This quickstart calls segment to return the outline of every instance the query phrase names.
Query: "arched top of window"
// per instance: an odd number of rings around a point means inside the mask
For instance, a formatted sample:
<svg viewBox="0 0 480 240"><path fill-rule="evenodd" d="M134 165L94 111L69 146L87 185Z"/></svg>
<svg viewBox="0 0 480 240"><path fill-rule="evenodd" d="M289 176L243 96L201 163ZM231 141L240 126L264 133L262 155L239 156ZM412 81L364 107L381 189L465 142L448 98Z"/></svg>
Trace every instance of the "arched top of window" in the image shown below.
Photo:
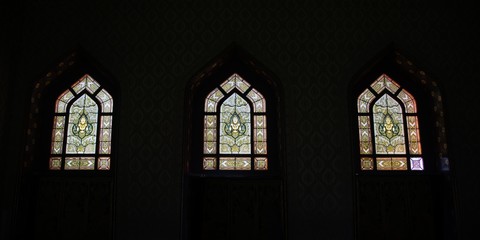
<svg viewBox="0 0 480 240"><path fill-rule="evenodd" d="M350 100L353 115L352 124L355 134L355 158L354 163L357 173L402 172L418 173L444 171L449 171L449 164L446 150L445 129L443 125L443 112L440 92L437 83L416 67L395 49L387 49L380 58L376 59L374 64L358 75L350 88Z"/></svg>
<svg viewBox="0 0 480 240"><path fill-rule="evenodd" d="M186 154L185 165L187 173L192 176L270 176L282 174L280 170L281 165L280 150L281 139L279 135L279 106L280 102L278 86L269 73L263 69L257 62L236 45L228 49L204 70L197 74L186 88L187 118Z"/></svg>

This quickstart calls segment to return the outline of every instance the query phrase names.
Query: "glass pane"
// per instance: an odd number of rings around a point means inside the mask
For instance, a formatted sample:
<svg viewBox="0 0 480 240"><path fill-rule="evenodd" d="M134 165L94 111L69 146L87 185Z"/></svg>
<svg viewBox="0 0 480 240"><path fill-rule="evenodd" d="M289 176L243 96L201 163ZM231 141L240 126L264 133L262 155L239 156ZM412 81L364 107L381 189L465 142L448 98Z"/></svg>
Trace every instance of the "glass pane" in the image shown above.
<svg viewBox="0 0 480 240"><path fill-rule="evenodd" d="M59 170L61 169L61 165L62 161L61 157L52 157L50 158L49 169L52 170Z"/></svg>
<svg viewBox="0 0 480 240"><path fill-rule="evenodd" d="M56 104L56 113L65 113L66 111L67 105L74 97L73 93L69 90L67 90L57 99Z"/></svg>
<svg viewBox="0 0 480 240"><path fill-rule="evenodd" d="M360 153L363 154L371 154L372 152L371 134L370 123L370 117L368 116L360 116L358 117L359 125L359 129L360 149Z"/></svg>
<svg viewBox="0 0 480 240"><path fill-rule="evenodd" d="M240 96L235 93L224 101L221 107L220 118L220 153L225 154L251 154L251 123L250 108L247 102Z"/></svg>
<svg viewBox="0 0 480 240"><path fill-rule="evenodd" d="M232 89L236 88L237 89L242 93L244 93L250 86L250 84L243 79L237 74L233 74L233 75L226 80L226 81L221 84L222 89L227 93L229 93Z"/></svg>
<svg viewBox="0 0 480 240"><path fill-rule="evenodd" d="M406 158L386 158L380 157L378 158L377 159L377 170L407 170L407 162Z"/></svg>
<svg viewBox="0 0 480 240"><path fill-rule="evenodd" d="M203 160L203 169L206 170L215 170L216 168L216 158L212 157L205 157Z"/></svg>
<svg viewBox="0 0 480 240"><path fill-rule="evenodd" d="M207 154L212 154L216 153L217 133L216 125L216 121L217 117L212 115L208 115L204 117L204 153Z"/></svg>
<svg viewBox="0 0 480 240"><path fill-rule="evenodd" d="M83 77L75 83L72 86L72 88L75 92L77 94L82 93L80 92L84 90L86 86L87 80L86 76Z"/></svg>
<svg viewBox="0 0 480 240"><path fill-rule="evenodd" d="M254 169L257 170L268 170L268 159L264 157L256 157L254 161Z"/></svg>
<svg viewBox="0 0 480 240"><path fill-rule="evenodd" d="M100 146L99 150L100 154L110 154L111 152L111 147L112 127L112 116L102 116L101 119L101 126L99 142L100 140Z"/></svg>
<svg viewBox="0 0 480 240"><path fill-rule="evenodd" d="M409 146L410 154L421 154L421 150L420 135L418 125L418 121L416 116L407 116L407 126L408 130Z"/></svg>
<svg viewBox="0 0 480 240"><path fill-rule="evenodd" d="M97 166L98 170L109 170L110 168L110 157L99 157L98 160L98 164L97 162L98 168Z"/></svg>
<svg viewBox="0 0 480 240"><path fill-rule="evenodd" d="M417 112L416 105L414 98L405 90L403 89L398 95L398 96L403 103L405 107L407 113L415 113Z"/></svg>
<svg viewBox="0 0 480 240"><path fill-rule="evenodd" d="M408 170L407 165L407 159L405 158L392 158L392 170Z"/></svg>
<svg viewBox="0 0 480 240"><path fill-rule="evenodd" d="M235 169L238 170L250 170L251 168L251 159L247 157L239 157L235 159Z"/></svg>
<svg viewBox="0 0 480 240"><path fill-rule="evenodd" d="M53 129L52 134L52 142L51 153L54 154L61 154L63 150L64 127L65 125L65 117L63 116L56 116L54 119Z"/></svg>
<svg viewBox="0 0 480 240"><path fill-rule="evenodd" d="M95 158L93 157L81 157L79 163L79 169L82 170L94 170Z"/></svg>
<svg viewBox="0 0 480 240"><path fill-rule="evenodd" d="M387 94L384 94L381 98L376 101L373 108L374 127L375 143L376 141L375 148L377 154L403 154L406 152L403 120L403 112L399 103Z"/></svg>
<svg viewBox="0 0 480 240"><path fill-rule="evenodd" d="M359 97L357 102L358 112L361 113L368 113L369 111L370 104L374 98L374 96L372 92L368 89L366 89Z"/></svg>
<svg viewBox="0 0 480 240"><path fill-rule="evenodd" d="M410 160L411 169L414 170L424 170L423 159L422 157L411 157Z"/></svg>
<svg viewBox="0 0 480 240"><path fill-rule="evenodd" d="M221 157L220 160L219 169L222 170L250 170L251 168L251 159L248 157L237 157L239 158L231 157Z"/></svg>
<svg viewBox="0 0 480 240"><path fill-rule="evenodd" d="M392 167L391 158L377 158L377 170L392 170Z"/></svg>
<svg viewBox="0 0 480 240"><path fill-rule="evenodd" d="M226 157L224 158L220 158L219 169L222 170L235 170L235 158L231 157Z"/></svg>
<svg viewBox="0 0 480 240"><path fill-rule="evenodd" d="M96 97L101 104L102 108L102 113L109 113L113 111L113 100L110 94L104 89L102 89L96 96Z"/></svg>
<svg viewBox="0 0 480 240"><path fill-rule="evenodd" d="M223 94L220 90L216 88L216 89L211 92L207 97L205 103L205 112L217 112L217 103L222 99L224 95Z"/></svg>
<svg viewBox="0 0 480 240"><path fill-rule="evenodd" d="M247 95L247 96L251 101L253 105L254 109L254 112L265 112L266 110L265 100L262 95L257 91L254 89L252 89Z"/></svg>
<svg viewBox="0 0 480 240"><path fill-rule="evenodd" d="M64 169L67 170L78 170L80 167L80 157L66 157L65 160L65 165Z"/></svg>
<svg viewBox="0 0 480 240"><path fill-rule="evenodd" d="M361 170L373 170L373 159L369 157L362 157L361 160Z"/></svg>
<svg viewBox="0 0 480 240"><path fill-rule="evenodd" d="M93 94L100 86L95 80L88 75L85 76L85 77L87 80L86 84L86 88L89 92Z"/></svg>
<svg viewBox="0 0 480 240"><path fill-rule="evenodd" d="M90 154L95 153L98 116L98 105L86 94L84 94L74 102L70 108L67 136L67 146L66 153L83 154Z"/></svg>
<svg viewBox="0 0 480 240"><path fill-rule="evenodd" d="M387 76L388 75L382 74L376 81L371 84L371 87L379 94L385 89L386 89L392 93L394 93L399 89L399 85Z"/></svg>

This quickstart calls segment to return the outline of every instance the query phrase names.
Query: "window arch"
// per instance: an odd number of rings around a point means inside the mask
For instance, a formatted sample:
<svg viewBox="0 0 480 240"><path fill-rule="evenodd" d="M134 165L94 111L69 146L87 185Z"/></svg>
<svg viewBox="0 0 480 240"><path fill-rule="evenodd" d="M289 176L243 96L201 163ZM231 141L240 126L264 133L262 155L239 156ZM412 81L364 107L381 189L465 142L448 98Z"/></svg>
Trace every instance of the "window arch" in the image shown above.
<svg viewBox="0 0 480 240"><path fill-rule="evenodd" d="M85 75L63 92L56 100L52 134L51 151L49 165L50 170L110 170L110 163L113 111L113 98L102 86L89 75Z"/></svg>
<svg viewBox="0 0 480 240"><path fill-rule="evenodd" d="M253 236L276 239L285 238L285 224L286 206L284 186L283 142L281 127L280 97L281 93L279 83L255 59L234 43L217 57L195 76L191 80L186 86L185 115L184 162L182 185L183 190L182 201L182 239L198 239L227 238L233 234L246 238ZM273 193L261 198L255 197L267 191ZM272 226L270 229L260 228L265 225ZM220 224L223 228L211 228ZM234 221L225 221L225 219L237 219ZM242 196L242 201L238 203L239 196ZM253 212L247 216L243 212Z"/></svg>
<svg viewBox="0 0 480 240"><path fill-rule="evenodd" d="M266 106L265 99L261 93L254 88L245 80L236 73L234 74L208 94L205 100L204 115L204 135L203 170L251 170L253 165L253 170L268 170L268 164L267 149Z"/></svg>
<svg viewBox="0 0 480 240"><path fill-rule="evenodd" d="M361 170L424 170L422 151L421 145L417 110L415 98L405 89L386 74L382 74L358 96L357 103L360 155L360 162Z"/></svg>
<svg viewBox="0 0 480 240"><path fill-rule="evenodd" d="M349 99L351 118L353 149L352 158L354 169L355 233L358 239L388 238L394 230L399 238L407 239L413 236L436 239L440 236L453 236L455 231L454 197L454 180L450 170L451 165L447 156L447 145L444 120L444 111L439 87L436 82L391 46L356 76L349 89Z"/></svg>

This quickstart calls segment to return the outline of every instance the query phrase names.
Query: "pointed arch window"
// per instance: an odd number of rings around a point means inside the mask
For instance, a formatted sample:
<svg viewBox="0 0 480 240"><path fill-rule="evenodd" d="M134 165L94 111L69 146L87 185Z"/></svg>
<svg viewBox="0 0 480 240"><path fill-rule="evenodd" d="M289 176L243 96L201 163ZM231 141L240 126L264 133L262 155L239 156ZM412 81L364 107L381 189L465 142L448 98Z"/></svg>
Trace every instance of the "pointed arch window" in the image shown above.
<svg viewBox="0 0 480 240"><path fill-rule="evenodd" d="M266 104L264 96L239 75L235 73L209 93L205 99L204 112L204 123L203 130L204 134L203 161L203 170L253 170L264 170L268 169L267 145L266 110Z"/></svg>
<svg viewBox="0 0 480 240"><path fill-rule="evenodd" d="M51 145L49 164L49 170L110 170L113 111L113 97L97 82L90 75L86 74L60 95L56 100Z"/></svg>
<svg viewBox="0 0 480 240"><path fill-rule="evenodd" d="M382 74L358 96L357 102L360 155L360 166L361 170L415 170L419 171L424 170L416 101L412 95L395 81L385 74Z"/></svg>

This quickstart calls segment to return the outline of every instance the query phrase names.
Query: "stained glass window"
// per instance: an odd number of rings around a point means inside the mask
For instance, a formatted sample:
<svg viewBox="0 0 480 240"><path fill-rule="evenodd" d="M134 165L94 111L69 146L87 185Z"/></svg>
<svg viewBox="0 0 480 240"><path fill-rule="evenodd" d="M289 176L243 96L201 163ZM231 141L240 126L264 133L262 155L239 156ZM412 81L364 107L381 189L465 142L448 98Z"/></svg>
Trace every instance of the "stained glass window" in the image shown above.
<svg viewBox="0 0 480 240"><path fill-rule="evenodd" d="M423 159L421 149L420 134L418 124L418 117L415 99L407 90L403 89L400 85L385 74L383 74L358 96L357 102L360 156L360 166L361 170L424 170Z"/></svg>
<svg viewBox="0 0 480 240"><path fill-rule="evenodd" d="M110 94L96 81L88 75L85 75L57 98L53 123L52 139L49 170L110 170L110 163L113 111L113 100Z"/></svg>
<svg viewBox="0 0 480 240"><path fill-rule="evenodd" d="M204 127L203 170L253 170L264 170L268 170L267 144L266 111L266 104L265 99L261 93L254 88L245 80L237 74L235 73L208 94L205 100L204 113Z"/></svg>

